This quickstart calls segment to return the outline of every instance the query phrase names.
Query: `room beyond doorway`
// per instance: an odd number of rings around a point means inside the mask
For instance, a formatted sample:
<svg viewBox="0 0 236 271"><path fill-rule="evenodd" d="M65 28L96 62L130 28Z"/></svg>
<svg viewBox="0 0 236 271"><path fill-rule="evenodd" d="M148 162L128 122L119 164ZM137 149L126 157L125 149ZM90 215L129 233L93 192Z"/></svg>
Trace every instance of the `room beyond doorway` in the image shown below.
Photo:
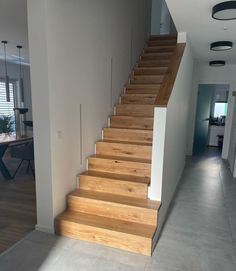
<svg viewBox="0 0 236 271"><path fill-rule="evenodd" d="M222 149L224 141L225 123L226 123L228 104L229 88L229 84L200 84L198 88L198 98L196 115L195 126L194 140L193 151L193 155L199 155L203 154L206 150L208 146L212 147L216 147L220 150Z"/></svg>

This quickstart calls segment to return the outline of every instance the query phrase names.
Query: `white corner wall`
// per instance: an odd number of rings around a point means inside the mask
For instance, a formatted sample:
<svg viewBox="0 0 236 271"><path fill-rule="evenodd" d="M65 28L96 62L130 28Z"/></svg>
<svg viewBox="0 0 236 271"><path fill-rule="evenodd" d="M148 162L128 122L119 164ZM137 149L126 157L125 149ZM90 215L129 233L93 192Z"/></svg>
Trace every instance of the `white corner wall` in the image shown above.
<svg viewBox="0 0 236 271"><path fill-rule="evenodd" d="M28 0L29 41L32 77L32 89L35 143L36 169L37 217L38 223L37 228L46 231L53 232L53 221L55 216L66 208L66 195L76 188L76 175L86 169L87 162L85 158L94 153L94 142L101 137L102 127L107 126L108 117L122 90L132 67L140 55L150 29L150 23L147 14L151 10L148 6L148 1L142 0L112 0L108 1L104 0L97 1L77 0L64 1L60 0ZM80 103L82 107L82 123L80 123ZM82 149L79 147L82 139ZM82 131L79 129L82 124Z"/></svg>
<svg viewBox="0 0 236 271"><path fill-rule="evenodd" d="M189 125L188 142L188 146L187 151L188 155L192 155L194 136L195 120L196 114L197 100L198 84L230 84L230 89L228 101L228 112L226 121L224 141L222 156L223 159L228 159L230 150L230 138L232 125L232 121L235 103L231 93L235 90L236 86L235 73L236 75L236 65L227 65L223 67L211 67L206 63L201 63L195 62L194 64L193 81L190 105L189 120L188 127Z"/></svg>
<svg viewBox="0 0 236 271"><path fill-rule="evenodd" d="M149 195L152 199L161 200L162 204L159 215L158 222L159 227L156 237L159 233L165 220L170 203L173 197L184 167L187 147L186 142L187 142L188 124L189 104L192 82L193 60L189 44L187 42L183 57L180 66L170 99L167 108L156 108L155 111L153 151L154 164L152 168L152 174L151 187L149 191ZM158 127L159 122L165 131L159 132ZM159 152L163 159L160 165L160 157L158 153ZM164 139L162 134L164 132ZM157 134L161 135L159 138ZM158 148L154 146L159 146Z"/></svg>

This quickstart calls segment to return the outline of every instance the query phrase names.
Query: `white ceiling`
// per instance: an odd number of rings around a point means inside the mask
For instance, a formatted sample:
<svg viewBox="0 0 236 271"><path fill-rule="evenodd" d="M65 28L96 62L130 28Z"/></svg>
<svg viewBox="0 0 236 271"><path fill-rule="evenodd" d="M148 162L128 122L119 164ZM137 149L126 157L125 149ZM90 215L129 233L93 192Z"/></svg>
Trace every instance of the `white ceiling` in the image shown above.
<svg viewBox="0 0 236 271"><path fill-rule="evenodd" d="M0 0L0 59L2 59L4 55L3 52L3 47L1 43L2 40L6 40L10 43L7 46L7 59L11 62L17 62L18 50L15 45L22 45L23 47L22 51L22 55L24 59L22 61L27 64L29 63L28 44L27 20L27 0Z"/></svg>
<svg viewBox="0 0 236 271"><path fill-rule="evenodd" d="M211 60L221 59L225 60L230 64L236 64L236 20L230 21L219 21L212 19L211 14L212 7L216 4L221 2L224 0L166 0L168 7L179 32L187 32L191 42L194 55L197 60L204 62ZM0 41L5 40L9 41L7 48L8 61L17 62L17 57L18 53L16 45L23 45L22 54L25 64L29 63L28 43L27 20L27 0L0 0ZM223 52L216 52L210 51L209 47L211 42L219 41L220 40L229 40L234 42L234 46L232 50ZM0 43L0 59L3 59L3 48Z"/></svg>
<svg viewBox="0 0 236 271"><path fill-rule="evenodd" d="M177 30L180 32L187 32L188 36L190 39L194 55L196 59L202 62L207 62L210 60L226 60L228 64L236 64L236 20L226 21L222 21L214 20L211 16L212 7L216 4L225 1L217 0L166 0L168 6L171 14L176 25ZM223 52L214 52L210 50L210 43L222 40L228 40L234 42L234 46L232 50Z"/></svg>

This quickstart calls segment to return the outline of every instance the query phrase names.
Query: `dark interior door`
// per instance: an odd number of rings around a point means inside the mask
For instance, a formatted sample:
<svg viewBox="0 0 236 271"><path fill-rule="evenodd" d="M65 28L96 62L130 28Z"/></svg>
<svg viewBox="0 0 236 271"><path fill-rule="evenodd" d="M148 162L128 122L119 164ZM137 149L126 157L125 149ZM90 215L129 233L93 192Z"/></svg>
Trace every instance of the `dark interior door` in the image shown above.
<svg viewBox="0 0 236 271"><path fill-rule="evenodd" d="M196 116L195 129L194 140L193 153L194 155L203 153L206 149L208 144L209 122L210 113L212 100L213 99L214 91L214 86L212 85L199 85L198 94L197 109Z"/></svg>

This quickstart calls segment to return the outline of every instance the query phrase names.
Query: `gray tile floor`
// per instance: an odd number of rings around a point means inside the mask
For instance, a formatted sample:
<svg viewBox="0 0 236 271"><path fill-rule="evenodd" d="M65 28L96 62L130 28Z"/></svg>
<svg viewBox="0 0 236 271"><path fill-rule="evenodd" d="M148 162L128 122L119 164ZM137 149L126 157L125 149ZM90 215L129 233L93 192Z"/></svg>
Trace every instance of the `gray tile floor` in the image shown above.
<svg viewBox="0 0 236 271"><path fill-rule="evenodd" d="M136 271L230 271L236 271L236 180L232 178L226 164L219 159L214 152L209 151L205 157L192 159L188 161L169 216L156 249L152 257L147 257L80 241L71 240L67 238L50 235L34 231L20 242L0 256L0 271L32 271L36 270L45 271L73 271L77 270L115 271L119 270Z"/></svg>

